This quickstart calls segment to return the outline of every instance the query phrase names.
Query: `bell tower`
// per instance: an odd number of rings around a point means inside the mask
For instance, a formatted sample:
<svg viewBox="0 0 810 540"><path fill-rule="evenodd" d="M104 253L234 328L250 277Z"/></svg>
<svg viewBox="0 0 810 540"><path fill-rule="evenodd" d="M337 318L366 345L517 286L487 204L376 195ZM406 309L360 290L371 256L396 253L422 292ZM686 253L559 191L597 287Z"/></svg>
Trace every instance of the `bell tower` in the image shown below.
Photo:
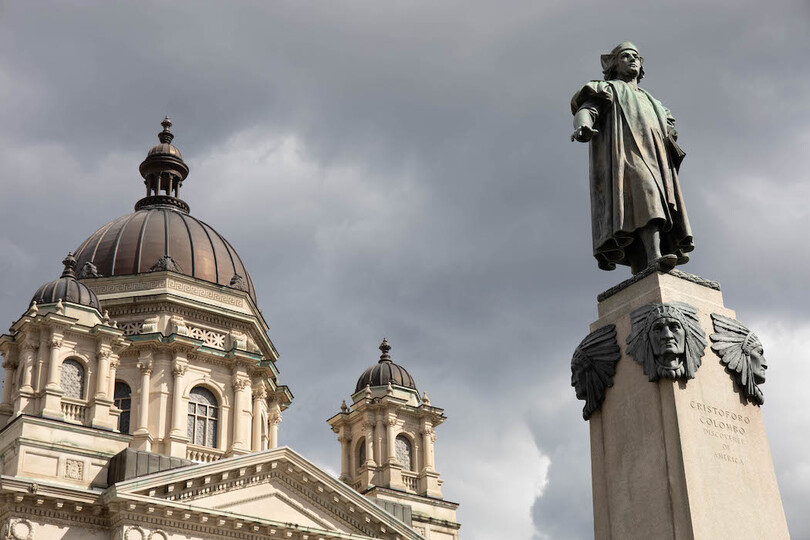
<svg viewBox="0 0 810 540"><path fill-rule="evenodd" d="M420 396L413 378L405 368L393 362L389 353L392 348L386 338L379 347L381 354L379 361L362 373L351 396L351 407L343 402L339 413L327 420L341 443L341 474L340 479L393 513L402 515L407 523L409 515L413 527L424 536L431 530L457 539L460 525L456 520L457 504L442 499L440 474L436 471L434 457L435 427L444 422L443 409L433 406L425 392Z"/></svg>

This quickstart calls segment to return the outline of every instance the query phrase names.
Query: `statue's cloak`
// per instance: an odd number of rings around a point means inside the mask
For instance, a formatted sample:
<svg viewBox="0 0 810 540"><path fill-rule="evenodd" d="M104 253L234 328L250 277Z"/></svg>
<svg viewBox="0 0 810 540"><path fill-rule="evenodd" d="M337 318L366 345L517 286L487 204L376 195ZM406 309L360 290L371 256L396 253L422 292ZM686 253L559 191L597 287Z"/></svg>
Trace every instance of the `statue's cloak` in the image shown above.
<svg viewBox="0 0 810 540"><path fill-rule="evenodd" d="M663 105L647 92L618 81L594 81L587 84L572 97L571 107L574 114L583 108L589 111L599 132L590 142L590 178L593 248L600 269L611 270L618 264L626 265L645 260L644 249L635 231L655 220L660 220L662 255L675 254L682 261L693 248L692 235L679 183L677 170L683 155L673 140L674 119Z"/></svg>

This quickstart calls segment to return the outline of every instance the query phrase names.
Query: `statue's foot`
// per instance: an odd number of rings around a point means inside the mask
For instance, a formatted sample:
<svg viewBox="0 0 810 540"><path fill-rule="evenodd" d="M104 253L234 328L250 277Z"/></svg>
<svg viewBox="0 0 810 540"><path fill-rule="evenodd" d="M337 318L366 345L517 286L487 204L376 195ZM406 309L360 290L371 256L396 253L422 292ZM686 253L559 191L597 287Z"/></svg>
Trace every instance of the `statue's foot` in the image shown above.
<svg viewBox="0 0 810 540"><path fill-rule="evenodd" d="M678 263L678 257L673 254L669 254L661 257L654 261L653 265L656 270L663 272L668 272L674 268Z"/></svg>

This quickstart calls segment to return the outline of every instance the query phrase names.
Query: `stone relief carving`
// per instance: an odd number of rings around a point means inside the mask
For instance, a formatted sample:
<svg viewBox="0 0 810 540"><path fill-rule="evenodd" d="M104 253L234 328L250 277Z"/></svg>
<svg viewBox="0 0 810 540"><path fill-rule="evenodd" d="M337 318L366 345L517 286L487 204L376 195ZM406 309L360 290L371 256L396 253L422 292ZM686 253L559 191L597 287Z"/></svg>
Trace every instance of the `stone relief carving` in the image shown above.
<svg viewBox="0 0 810 540"><path fill-rule="evenodd" d="M149 317L144 320L142 324L141 332L146 334L147 333L154 333L158 332L159 316L152 316L154 317Z"/></svg>
<svg viewBox="0 0 810 540"><path fill-rule="evenodd" d="M705 351L706 343L705 333L700 326L695 308L683 302L674 302L661 304L649 304L631 312L632 330L627 339L627 351L643 368L650 381L656 381L661 378L676 379L690 379L694 377Z"/></svg>
<svg viewBox="0 0 810 540"><path fill-rule="evenodd" d="M711 348L719 357L721 361L733 375L738 387L748 400L759 405L764 404L764 396L758 385L765 383L765 372L767 368L767 363L764 357L764 349L758 337L739 321L712 312L711 316L715 332L709 336L712 342Z"/></svg>
<svg viewBox="0 0 810 540"><path fill-rule="evenodd" d="M78 279L92 278L101 277L96 266L92 263L88 261L89 262L85 262L78 275Z"/></svg>
<svg viewBox="0 0 810 540"><path fill-rule="evenodd" d="M126 529L123 535L123 540L146 540L147 538L144 530L139 527L134 526Z"/></svg>
<svg viewBox="0 0 810 540"><path fill-rule="evenodd" d="M607 388L613 386L613 381L612 377L615 373L616 365L621 355L620 350L616 337L615 325L607 325L592 332L580 343L574 352L571 362L571 384L574 388L578 399L586 401L583 410L583 418L588 421L593 412L601 408Z"/></svg>
<svg viewBox="0 0 810 540"><path fill-rule="evenodd" d="M238 290L247 291L247 287L246 287L244 278L236 272L232 277L229 283L231 287L238 289Z"/></svg>
<svg viewBox="0 0 810 540"><path fill-rule="evenodd" d="M65 476L70 479L82 480L83 476L83 462L79 460L67 459L65 463Z"/></svg>
<svg viewBox="0 0 810 540"><path fill-rule="evenodd" d="M174 259L169 255L163 255L149 270L149 272L167 271L171 271L179 273L184 273L180 267Z"/></svg>
<svg viewBox="0 0 810 540"><path fill-rule="evenodd" d="M4 525L0 531L0 536L2 539L17 540L34 540L34 528L32 523L25 519L18 519L12 518Z"/></svg>

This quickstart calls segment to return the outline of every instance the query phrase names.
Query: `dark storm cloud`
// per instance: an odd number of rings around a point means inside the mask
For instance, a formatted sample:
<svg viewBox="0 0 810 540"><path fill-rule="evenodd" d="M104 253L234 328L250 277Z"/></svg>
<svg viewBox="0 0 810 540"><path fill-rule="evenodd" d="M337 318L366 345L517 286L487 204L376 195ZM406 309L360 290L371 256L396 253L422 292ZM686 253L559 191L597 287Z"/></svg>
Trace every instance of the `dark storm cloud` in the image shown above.
<svg viewBox="0 0 810 540"><path fill-rule="evenodd" d="M348 396L359 373L378 358L377 344L385 334L392 342L394 359L404 364L450 419L439 430L437 457L448 499L461 501L464 538L492 538L500 517L480 506L489 487L466 480L481 464L465 457L478 448L493 469L524 457L530 470L523 477L505 474L501 481L518 493L526 483L548 481L536 501L530 488L516 504L512 534L530 536L532 525L552 538L586 538L591 528L588 440L568 379L566 361L596 315L595 296L628 274L598 272L590 253L586 146L567 142L572 127L568 101L579 84L600 76L599 55L623 39L634 40L647 60L644 86L674 111L687 155L681 175L698 248L687 270L722 282L727 303L745 319L806 321L808 252L802 229L808 220L805 153L810 88L804 55L809 45L808 10L803 3L772 5L690 2L654 7L642 2L517 5L461 2L425 3L55 3L44 5L16 2L0 7L0 162L4 188L0 218L0 320L14 321L39 283L58 276L61 257L106 221L128 212L143 188L136 170L167 112L175 122L176 142L192 168L182 193L193 212L229 238L250 268L273 340L283 354L278 368L297 397L282 426L281 440L327 467L338 466L338 444L324 422ZM538 457L517 443L514 457L496 444L481 445L482 433L520 438L523 427L549 462L547 479ZM789 444L801 447L800 430L787 437L774 414L776 467ZM793 534L810 533L810 521L786 503ZM785 499L802 500L808 489L794 483L782 488ZM492 500L496 510L509 512L508 501Z"/></svg>

